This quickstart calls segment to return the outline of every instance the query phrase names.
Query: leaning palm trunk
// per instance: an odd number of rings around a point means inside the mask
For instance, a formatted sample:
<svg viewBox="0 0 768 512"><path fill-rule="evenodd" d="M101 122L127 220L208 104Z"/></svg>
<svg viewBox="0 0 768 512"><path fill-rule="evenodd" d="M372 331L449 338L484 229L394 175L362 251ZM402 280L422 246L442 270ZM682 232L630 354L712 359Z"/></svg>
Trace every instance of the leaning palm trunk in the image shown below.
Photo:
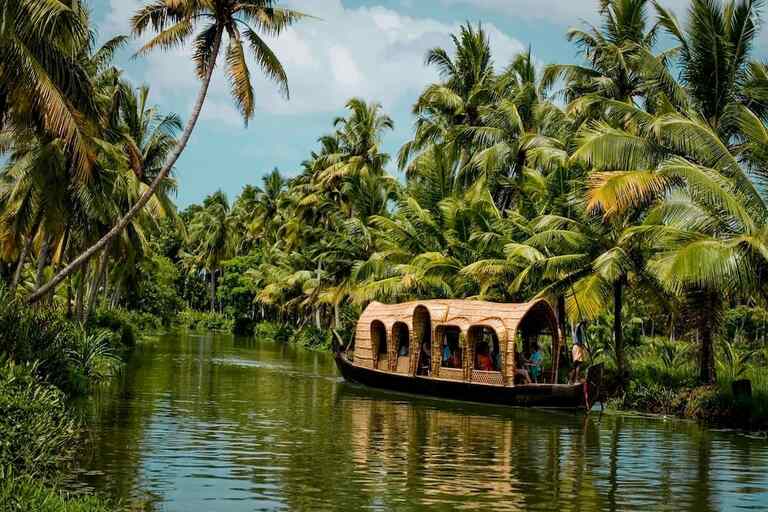
<svg viewBox="0 0 768 512"><path fill-rule="evenodd" d="M121 233L130 222L142 209L155 193L158 188L168 175L185 148L195 127L203 106L210 84L222 40L222 28L216 32L213 48L211 53L212 57L209 67L204 77L189 120L177 144L166 163L149 187L129 210L106 235L76 258L58 273L47 283L39 288L27 298L28 302L33 303L37 301L56 286L69 275L88 261L96 253L106 247L108 243Z"/></svg>

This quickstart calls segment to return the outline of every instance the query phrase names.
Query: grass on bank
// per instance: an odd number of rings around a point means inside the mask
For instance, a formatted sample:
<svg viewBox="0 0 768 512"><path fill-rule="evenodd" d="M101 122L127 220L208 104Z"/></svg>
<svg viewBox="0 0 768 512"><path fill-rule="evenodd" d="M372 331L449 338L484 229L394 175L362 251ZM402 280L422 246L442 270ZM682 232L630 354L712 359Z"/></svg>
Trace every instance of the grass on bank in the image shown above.
<svg viewBox="0 0 768 512"><path fill-rule="evenodd" d="M74 454L82 439L83 425L71 406L71 398L90 394L99 385L110 380L121 371L124 356L135 341L133 326L118 319L95 316L91 324L84 326L65 318L63 312L55 309L31 308L9 295L4 289L0 289L0 510L49 511L108 510L108 505L101 500L88 496L70 496L58 488L57 482L70 466Z"/></svg>
<svg viewBox="0 0 768 512"><path fill-rule="evenodd" d="M83 495L68 493L42 483L38 480L28 475L16 477L11 475L0 480L0 510L7 512L27 512L31 511L40 512L109 512L116 509L113 505L98 497L90 495Z"/></svg>
<svg viewBox="0 0 768 512"><path fill-rule="evenodd" d="M689 418L717 425L754 430L768 429L768 372L764 369L768 363L768 350L759 351L746 349L743 344L721 340L716 352L717 382L710 386L702 386L698 384L697 345L689 342L655 338L643 340L640 345L629 352L631 372L631 377L625 389L611 394L608 403L610 407L623 410L631 410ZM745 379L751 381L752 397L734 396L733 381ZM602 355L597 358L607 364L607 389L615 389L615 366L610 357Z"/></svg>

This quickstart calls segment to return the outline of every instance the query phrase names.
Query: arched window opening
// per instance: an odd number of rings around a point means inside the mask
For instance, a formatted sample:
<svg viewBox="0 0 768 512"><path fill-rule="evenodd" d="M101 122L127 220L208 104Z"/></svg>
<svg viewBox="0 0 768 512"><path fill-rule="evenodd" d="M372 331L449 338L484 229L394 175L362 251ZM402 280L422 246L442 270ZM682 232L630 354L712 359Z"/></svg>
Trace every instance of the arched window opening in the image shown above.
<svg viewBox="0 0 768 512"><path fill-rule="evenodd" d="M408 373L410 366L410 340L408 326L402 322L396 322L393 327L393 342L396 348L396 371L399 373Z"/></svg>
<svg viewBox="0 0 768 512"><path fill-rule="evenodd" d="M461 342L461 331L459 327L455 326L445 326L440 329L441 366L445 368L450 368L461 369L463 362L463 348Z"/></svg>
<svg viewBox="0 0 768 512"><path fill-rule="evenodd" d="M416 345L418 349L417 375L431 375L432 333L432 329L431 316L428 309L423 306L417 306L414 311L413 324L414 335L416 338Z"/></svg>
<svg viewBox="0 0 768 512"><path fill-rule="evenodd" d="M499 340L498 336L493 328L485 326L473 326L469 332L469 336L474 352L474 369L485 371L501 371L501 357Z"/></svg>
<svg viewBox="0 0 768 512"><path fill-rule="evenodd" d="M525 316L517 327L515 345L515 382L520 384L555 382L557 365L553 363L552 353L556 349L557 341L556 321L547 314L548 305L541 303L533 307Z"/></svg>
<svg viewBox="0 0 768 512"><path fill-rule="evenodd" d="M374 362L374 367L381 370L388 370L389 360L387 350L387 342L386 329L383 323L378 320L374 320L371 325L371 339Z"/></svg>

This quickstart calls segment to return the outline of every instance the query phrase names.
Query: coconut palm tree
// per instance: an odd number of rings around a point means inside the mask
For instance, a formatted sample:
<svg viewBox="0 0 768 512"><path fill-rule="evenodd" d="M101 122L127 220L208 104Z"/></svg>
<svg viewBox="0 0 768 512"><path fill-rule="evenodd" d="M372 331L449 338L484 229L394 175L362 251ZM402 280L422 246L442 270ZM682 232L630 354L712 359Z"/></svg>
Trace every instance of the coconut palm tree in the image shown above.
<svg viewBox="0 0 768 512"><path fill-rule="evenodd" d="M260 233L263 238L269 243L276 243L277 229L280 224L281 202L286 182L276 167L272 172L262 177L263 188L256 188L256 194L254 200L253 208L250 213L251 217L248 227L249 233Z"/></svg>
<svg viewBox="0 0 768 512"><path fill-rule="evenodd" d="M140 36L151 29L159 33L139 50L140 55L156 49L173 49L193 38L194 58L201 85L189 119L169 157L151 184L120 220L97 242L73 260L47 283L29 297L30 302L36 301L101 250L125 228L131 220L147 203L170 172L186 146L199 117L221 49L226 44L226 68L234 100L246 122L253 116L255 101L244 46L244 42L253 53L258 64L267 76L277 82L284 94L288 96L287 76L277 57L258 33L276 35L306 16L298 11L274 7L272 0L213 0L202 2L195 0L159 0L139 10L132 20L134 34Z"/></svg>
<svg viewBox="0 0 768 512"><path fill-rule="evenodd" d="M377 103L367 103L361 98L351 98L345 106L350 112L347 117L339 117L334 120L335 133L331 136L335 139L334 152L324 152L319 156L314 164L318 170L316 178L326 186L334 186L345 179L369 176L381 176L389 159L389 155L380 151L383 132L394 129L394 124L391 118L381 112L381 105ZM331 148L330 143L325 149Z"/></svg>
<svg viewBox="0 0 768 512"><path fill-rule="evenodd" d="M417 116L414 137L403 146L398 155L398 164L401 169L405 169L413 158L429 146L435 143L454 142L461 134L462 128L476 126L479 121L481 106L491 103L494 96L493 88L495 77L490 46L487 35L480 24L476 28L468 23L461 26L459 35L452 35L454 50L453 58L445 48L433 48L427 52L425 60L426 65L435 67L440 75L441 81L426 87L417 100L413 108L413 113ZM462 154L462 167L468 158L468 148L462 142L453 149Z"/></svg>
<svg viewBox="0 0 768 512"><path fill-rule="evenodd" d="M223 192L219 191L204 199L203 209L194 215L190 224L190 243L193 253L208 272L210 277L210 310L215 312L216 302L216 295L217 275L220 271L222 261L230 257L233 252L234 244L234 234L228 199Z"/></svg>
<svg viewBox="0 0 768 512"><path fill-rule="evenodd" d="M653 207L640 225L629 229L627 235L641 239L657 253L648 261L648 269L669 292L683 296L697 324L701 343L700 377L703 382L712 383L715 378L713 338L725 297L738 293L760 292L754 276L762 275L765 259L762 252L766 242L764 230L768 214L765 190L760 184L765 181L767 168L761 156L761 145L766 141L764 124L755 113L739 105L729 108L737 114L729 121L735 134L727 139L697 112L664 114L655 116L638 110L621 107L622 115L634 119L624 131L599 124L583 131L574 158L598 170L592 175L587 199L590 208L609 217L620 216L633 209L649 206Z"/></svg>
<svg viewBox="0 0 768 512"><path fill-rule="evenodd" d="M72 156L74 168L81 177L88 175L95 159L94 147L89 141L87 124L96 117L93 86L83 61L77 56L90 45L91 35L89 31L87 10L79 0L51 0L43 2L32 0L0 0L0 15L4 21L0 26L0 60L4 63L0 72L0 126L17 134L30 129L41 135L44 131L48 137L61 139Z"/></svg>
<svg viewBox="0 0 768 512"><path fill-rule="evenodd" d="M581 49L585 64L556 64L548 66L544 71L543 85L548 88L561 80L565 81L563 95L572 107L579 110L588 109L595 96L623 101L629 101L645 96L646 86L642 64L648 57L656 38L656 26L649 27L648 10L651 0L601 0L599 12L603 21L600 28L588 24L587 30L572 27L566 36Z"/></svg>
<svg viewBox="0 0 768 512"><path fill-rule="evenodd" d="M760 1L744 0L724 3L707 0L691 0L687 27L683 26L674 14L657 3L656 7L659 23L678 44L673 53L677 55L676 64L680 71L680 82L703 117L714 129L727 137L735 127L727 123L727 112L735 104L748 104L755 108L759 107L758 116L766 115L764 95L756 92L768 83L760 72L761 65L750 60L758 35Z"/></svg>

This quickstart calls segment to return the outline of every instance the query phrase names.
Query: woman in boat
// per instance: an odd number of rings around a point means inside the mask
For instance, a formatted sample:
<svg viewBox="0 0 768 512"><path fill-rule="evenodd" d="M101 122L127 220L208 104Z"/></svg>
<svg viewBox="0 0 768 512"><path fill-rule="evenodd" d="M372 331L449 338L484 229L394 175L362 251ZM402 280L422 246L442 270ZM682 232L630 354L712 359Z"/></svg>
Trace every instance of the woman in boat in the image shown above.
<svg viewBox="0 0 768 512"><path fill-rule="evenodd" d="M447 338L443 340L442 361L442 366L449 366L452 356L452 352Z"/></svg>
<svg viewBox="0 0 768 512"><path fill-rule="evenodd" d="M516 351L515 354L515 361L516 365L515 374L515 379L521 379L523 384L530 384L532 383L529 372L525 368L527 361L521 353Z"/></svg>
<svg viewBox="0 0 768 512"><path fill-rule="evenodd" d="M542 373L543 356L538 342L534 341L532 344L532 352L528 360L529 372L533 382L538 383L540 377Z"/></svg>
<svg viewBox="0 0 768 512"><path fill-rule="evenodd" d="M487 371L494 371L494 364L489 354L489 345L485 342L483 342L478 345L477 351L477 355L476 368L480 370Z"/></svg>

